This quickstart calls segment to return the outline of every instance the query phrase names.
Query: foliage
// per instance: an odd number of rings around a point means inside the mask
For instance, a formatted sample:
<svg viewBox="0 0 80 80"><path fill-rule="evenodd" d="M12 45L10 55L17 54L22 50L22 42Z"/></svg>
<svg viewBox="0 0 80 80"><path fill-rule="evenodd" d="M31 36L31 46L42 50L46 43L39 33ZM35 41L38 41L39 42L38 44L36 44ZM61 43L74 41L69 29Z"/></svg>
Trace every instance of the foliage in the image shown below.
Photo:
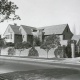
<svg viewBox="0 0 80 80"><path fill-rule="evenodd" d="M15 49L13 48L9 48L8 51L8 55L14 55L15 53Z"/></svg>
<svg viewBox="0 0 80 80"><path fill-rule="evenodd" d="M47 59L48 57L48 53L51 48L54 48L60 45L60 41L59 36L58 36L54 34L50 36L45 39L43 43L40 47L41 48L47 51Z"/></svg>
<svg viewBox="0 0 80 80"><path fill-rule="evenodd" d="M19 42L15 44L15 49L18 49L20 52L19 57L21 53L24 49L27 49L31 47L30 43L28 42Z"/></svg>
<svg viewBox="0 0 80 80"><path fill-rule="evenodd" d="M28 49L29 48L32 46L29 42L24 42L22 43L23 47L24 48Z"/></svg>
<svg viewBox="0 0 80 80"><path fill-rule="evenodd" d="M10 19L14 20L19 19L20 21L20 17L19 16L15 14L15 12L18 8L17 5L13 4L15 3L7 0L0 0L0 18L1 18L0 22L3 22L5 20L10 20Z"/></svg>
<svg viewBox="0 0 80 80"><path fill-rule="evenodd" d="M0 48L4 47L5 43L4 45L4 40L2 39L0 39Z"/></svg>
<svg viewBox="0 0 80 80"><path fill-rule="evenodd" d="M20 52L20 54L22 50L23 52L24 48L22 42L19 42L15 44L15 49L18 49Z"/></svg>
<svg viewBox="0 0 80 80"><path fill-rule="evenodd" d="M59 58L57 57L62 58L68 57L67 56L65 50L65 46L58 46L57 49L55 49L54 53L56 58Z"/></svg>
<svg viewBox="0 0 80 80"><path fill-rule="evenodd" d="M5 46L10 47L14 47L15 44L11 42L9 42L5 44L7 45Z"/></svg>
<svg viewBox="0 0 80 80"><path fill-rule="evenodd" d="M41 41L40 41L39 37L35 37L34 35L33 41L33 45L36 46L40 46L41 45Z"/></svg>
<svg viewBox="0 0 80 80"><path fill-rule="evenodd" d="M33 46L29 51L28 57L29 56L39 56L38 52Z"/></svg>

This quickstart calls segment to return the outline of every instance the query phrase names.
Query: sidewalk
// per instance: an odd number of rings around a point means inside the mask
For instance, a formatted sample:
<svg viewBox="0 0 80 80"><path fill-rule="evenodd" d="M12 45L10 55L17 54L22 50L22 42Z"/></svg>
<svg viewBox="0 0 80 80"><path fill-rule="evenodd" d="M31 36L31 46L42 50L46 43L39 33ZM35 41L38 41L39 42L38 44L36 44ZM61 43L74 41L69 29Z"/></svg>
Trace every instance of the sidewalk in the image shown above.
<svg viewBox="0 0 80 80"><path fill-rule="evenodd" d="M43 62L48 63L55 63L68 64L80 65L80 58L68 58L56 59L52 58L54 59L40 59L36 58L38 59L34 58L27 58L15 57L5 57L7 56L3 57L5 56L0 56L0 59L3 60L10 60L23 61L27 61L36 62L40 62L45 63Z"/></svg>

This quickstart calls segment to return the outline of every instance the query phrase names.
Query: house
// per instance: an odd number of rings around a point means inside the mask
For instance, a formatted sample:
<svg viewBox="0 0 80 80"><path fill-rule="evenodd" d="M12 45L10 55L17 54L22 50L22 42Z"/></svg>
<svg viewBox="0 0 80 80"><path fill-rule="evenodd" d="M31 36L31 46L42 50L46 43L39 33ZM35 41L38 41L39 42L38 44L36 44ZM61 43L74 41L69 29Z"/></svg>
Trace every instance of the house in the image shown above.
<svg viewBox="0 0 80 80"><path fill-rule="evenodd" d="M16 26L18 25L16 24L13 25L9 24L6 30L3 35L5 37L5 41L8 42L16 43L17 42L21 42L22 40L22 36L19 30L20 26Z"/></svg>
<svg viewBox="0 0 80 80"><path fill-rule="evenodd" d="M52 26L43 27L43 28L38 29L40 30L40 32L42 32L43 35L43 37L39 37L42 38L43 41L45 37L48 36L52 35L52 34L55 34L58 35L60 38L61 42L62 40L70 40L72 38L73 35L73 33L71 32L68 24L54 25ZM41 33L40 33L41 34ZM41 36L42 36L42 35Z"/></svg>
<svg viewBox="0 0 80 80"><path fill-rule="evenodd" d="M17 24L12 25L10 24L9 24L5 32L4 33L5 41L8 42L14 43L21 42L25 42L23 41L30 42L32 43L33 41L33 36L36 31L36 28L31 27L23 25L19 26L17 26Z"/></svg>
<svg viewBox="0 0 80 80"><path fill-rule="evenodd" d="M53 34L59 35L61 42L64 40L65 40L64 43L65 45L66 43L65 42L66 40L70 40L71 39L73 35L71 31L70 30L69 25L67 24L56 25L50 26L39 28L32 27L23 25L17 26L17 24L11 25L12 24L8 25L8 26L4 34L5 40L7 42L17 43L18 42L24 42L24 41L28 42L33 43L33 36L35 36L39 37L41 42L45 40L43 39L47 36L49 36Z"/></svg>
<svg viewBox="0 0 80 80"><path fill-rule="evenodd" d="M24 41L28 42L33 43L33 34L35 37L37 30L37 29L33 27L22 25L21 25L19 29L19 31L20 31L22 35L22 36L23 41L22 39L23 43Z"/></svg>

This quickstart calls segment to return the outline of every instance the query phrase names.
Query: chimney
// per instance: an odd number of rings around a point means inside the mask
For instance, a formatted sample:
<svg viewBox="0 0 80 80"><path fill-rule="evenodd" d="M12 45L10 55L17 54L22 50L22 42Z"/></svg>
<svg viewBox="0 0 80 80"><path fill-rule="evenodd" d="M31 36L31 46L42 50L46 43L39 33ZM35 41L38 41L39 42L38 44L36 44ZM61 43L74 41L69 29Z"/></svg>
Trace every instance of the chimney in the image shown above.
<svg viewBox="0 0 80 80"><path fill-rule="evenodd" d="M14 23L15 26L18 26L16 25L18 24Z"/></svg>

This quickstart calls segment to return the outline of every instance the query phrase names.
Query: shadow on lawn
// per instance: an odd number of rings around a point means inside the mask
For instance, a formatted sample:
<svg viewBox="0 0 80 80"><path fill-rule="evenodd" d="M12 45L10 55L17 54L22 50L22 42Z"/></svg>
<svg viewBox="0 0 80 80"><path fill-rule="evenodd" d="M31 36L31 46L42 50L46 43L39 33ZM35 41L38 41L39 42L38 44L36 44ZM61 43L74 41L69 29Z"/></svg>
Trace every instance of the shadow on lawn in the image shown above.
<svg viewBox="0 0 80 80"><path fill-rule="evenodd" d="M11 73L0 74L0 80L59 80L57 79L62 80L62 78L67 76L76 74L80 74L80 71L78 70L69 69L63 68L56 68L52 69L46 69L38 70L24 71L11 72Z"/></svg>

